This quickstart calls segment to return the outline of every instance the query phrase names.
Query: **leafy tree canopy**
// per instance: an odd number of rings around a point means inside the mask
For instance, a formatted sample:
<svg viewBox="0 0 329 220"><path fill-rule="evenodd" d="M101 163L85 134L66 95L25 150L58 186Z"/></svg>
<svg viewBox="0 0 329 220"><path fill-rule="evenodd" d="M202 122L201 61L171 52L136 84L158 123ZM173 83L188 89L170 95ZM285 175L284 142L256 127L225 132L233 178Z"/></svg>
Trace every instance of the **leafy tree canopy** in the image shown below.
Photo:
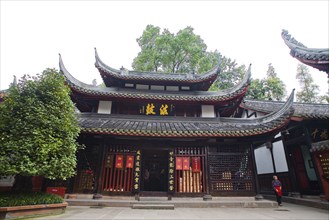
<svg viewBox="0 0 329 220"><path fill-rule="evenodd" d="M296 98L298 102L309 103L317 103L322 101L322 99L319 95L319 86L315 84L308 67L302 64L298 64L297 69L296 78L300 84L301 90L296 93Z"/></svg>
<svg viewBox="0 0 329 220"><path fill-rule="evenodd" d="M75 175L76 159L75 155L78 146L76 139L80 131L77 121L74 114L75 110L74 105L69 96L70 89L64 83L64 78L54 69L47 69L35 77L25 76L19 81L17 85L12 85L9 89L8 95L0 107L0 175L13 175L17 174L25 176L33 176L42 175L50 179L65 179Z"/></svg>
<svg viewBox="0 0 329 220"><path fill-rule="evenodd" d="M176 34L171 33L168 29L164 29L161 33L161 28L151 25L147 25L146 29L143 32L142 36L137 39L137 43L140 45L141 50L135 58L132 64L133 69L139 71L148 71L170 73L204 73L217 65L220 57L221 57L221 64L222 72L216 82L212 86L210 90L224 89L232 86L239 81L245 73L246 69L244 65L239 66L235 61L221 55L217 50L208 52L207 47L202 38L194 33L194 29L191 27L187 27L181 30Z"/></svg>
<svg viewBox="0 0 329 220"><path fill-rule="evenodd" d="M252 80L252 81L246 96L249 98L261 100L277 100L277 101L281 100L285 97L286 93L285 85L281 79L277 77L277 72L276 74L275 69L271 63L268 66L267 74L267 78Z"/></svg>

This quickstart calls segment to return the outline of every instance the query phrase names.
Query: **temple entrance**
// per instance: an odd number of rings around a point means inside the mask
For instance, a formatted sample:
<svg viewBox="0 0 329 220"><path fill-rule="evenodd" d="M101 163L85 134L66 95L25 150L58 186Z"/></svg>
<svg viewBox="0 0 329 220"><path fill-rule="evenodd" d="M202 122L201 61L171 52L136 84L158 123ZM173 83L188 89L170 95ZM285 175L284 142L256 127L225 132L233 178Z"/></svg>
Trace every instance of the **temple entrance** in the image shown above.
<svg viewBox="0 0 329 220"><path fill-rule="evenodd" d="M141 191L158 192L167 192L168 186L168 150L155 150L142 150L142 172Z"/></svg>

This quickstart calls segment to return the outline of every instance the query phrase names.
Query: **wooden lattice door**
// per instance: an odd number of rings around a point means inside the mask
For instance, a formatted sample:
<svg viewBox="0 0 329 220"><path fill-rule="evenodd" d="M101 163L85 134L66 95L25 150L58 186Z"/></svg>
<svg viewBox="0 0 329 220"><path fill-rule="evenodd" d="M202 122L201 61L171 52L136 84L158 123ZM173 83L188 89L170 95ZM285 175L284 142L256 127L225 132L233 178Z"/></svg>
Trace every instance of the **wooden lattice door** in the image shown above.
<svg viewBox="0 0 329 220"><path fill-rule="evenodd" d="M205 168L205 164L206 148L202 147L183 147L179 148L175 148L174 157L175 155L175 193L202 193L206 191Z"/></svg>
<svg viewBox="0 0 329 220"><path fill-rule="evenodd" d="M252 171L253 169L251 157L250 147L245 145L220 145L222 146L214 147L210 148L208 155L209 166L210 188L212 194L225 195L231 195L254 194L254 176Z"/></svg>
<svg viewBox="0 0 329 220"><path fill-rule="evenodd" d="M102 191L109 192L132 192L133 185L134 165L135 158L136 154L136 151L130 148L120 147L108 147L104 159L103 163L102 182Z"/></svg>

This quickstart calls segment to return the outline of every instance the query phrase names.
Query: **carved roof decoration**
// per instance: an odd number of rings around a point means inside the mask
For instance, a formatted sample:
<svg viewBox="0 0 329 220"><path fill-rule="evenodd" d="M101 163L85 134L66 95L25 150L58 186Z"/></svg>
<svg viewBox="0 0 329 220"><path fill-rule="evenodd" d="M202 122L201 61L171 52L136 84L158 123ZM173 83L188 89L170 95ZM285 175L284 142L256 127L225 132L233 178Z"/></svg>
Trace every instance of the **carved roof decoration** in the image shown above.
<svg viewBox="0 0 329 220"><path fill-rule="evenodd" d="M104 82L107 87L122 87L126 83L133 83L144 84L161 85L184 86L189 86L193 88L193 90L207 91L211 85L216 79L221 70L220 67L220 60L217 66L205 73L200 74L188 73L183 73L179 74L171 73L149 72L133 71L127 71L122 68L121 71L108 66L100 58L95 47L95 60L96 58L95 66L99 71L102 78Z"/></svg>
<svg viewBox="0 0 329 220"><path fill-rule="evenodd" d="M292 106L293 100L294 92L293 90L286 103L278 110L262 117L252 119L230 118L193 118L175 117L143 116L121 115L102 114L90 113L84 113L78 114L79 123L82 128L81 132L89 134L104 134L116 136L128 136L151 137L155 137L200 138L227 137L245 137L270 133L274 133L288 124L292 115L294 110Z"/></svg>
<svg viewBox="0 0 329 220"><path fill-rule="evenodd" d="M108 100L119 99L138 100L157 101L180 102L199 102L200 104L211 103L224 103L236 100L244 96L250 84L251 72L251 64L248 70L243 79L236 85L232 87L218 92L200 91L162 91L146 90L142 90L123 88L113 88L109 87L103 88L83 83L72 76L67 70L64 65L60 54L59 57L59 64L60 70L65 77L67 83L70 87L73 92L81 96L92 98L99 100Z"/></svg>
<svg viewBox="0 0 329 220"><path fill-rule="evenodd" d="M295 58L301 62L305 64L313 67L321 71L323 71L327 73L329 78L329 48L308 48L304 45L296 40L296 39L291 37L287 30L282 30L282 31L281 35L285 43L290 49L290 55Z"/></svg>
<svg viewBox="0 0 329 220"><path fill-rule="evenodd" d="M304 103L293 103L293 106L295 110L293 116L295 117L299 117L305 119L329 119L329 104L324 104ZM247 109L258 112L265 113L270 113L279 109L284 105L284 102L278 101L273 101L253 100L245 99L240 105L241 108Z"/></svg>

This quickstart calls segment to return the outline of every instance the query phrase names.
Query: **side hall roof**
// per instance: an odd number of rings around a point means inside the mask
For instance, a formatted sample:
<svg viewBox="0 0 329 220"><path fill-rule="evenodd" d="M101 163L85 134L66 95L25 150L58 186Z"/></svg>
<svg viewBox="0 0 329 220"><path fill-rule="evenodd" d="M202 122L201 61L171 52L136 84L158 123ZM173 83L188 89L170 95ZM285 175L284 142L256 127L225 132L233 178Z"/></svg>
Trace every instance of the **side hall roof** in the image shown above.
<svg viewBox="0 0 329 220"><path fill-rule="evenodd" d="M286 126L289 122L294 110L292 106L293 100L294 92L293 90L286 103L278 110L262 117L250 119L232 118L196 118L149 116L117 115L90 113L84 113L78 114L79 123L82 128L81 132L88 134L104 134L116 136L160 137L177 138L193 138L240 137L246 137L265 134L275 134L282 128Z"/></svg>
<svg viewBox="0 0 329 220"><path fill-rule="evenodd" d="M291 37L287 30L282 30L282 31L281 35L285 43L290 49L290 55L295 58L301 62L305 64L313 67L321 71L323 71L327 73L329 78L329 48L308 48L304 45L296 40L296 39Z"/></svg>
<svg viewBox="0 0 329 220"><path fill-rule="evenodd" d="M186 102L190 103L197 102L200 104L212 104L227 103L238 99L243 97L247 91L249 84L250 86L251 70L251 64L248 70L243 79L236 85L228 89L222 90L218 92L202 91L162 91L146 90L142 90L123 88L114 88L108 87L104 88L83 83L72 76L67 70L64 65L60 54L59 56L59 66L60 70L65 77L67 82L71 89L73 93L85 98L97 100L113 100L117 99L134 100L158 101L179 102Z"/></svg>
<svg viewBox="0 0 329 220"><path fill-rule="evenodd" d="M293 116L305 119L329 119L329 105L327 104L304 103L303 103L293 103L293 106L295 110ZM284 102L278 101L253 100L245 99L240 105L241 108L247 109L258 112L265 113L265 114L270 113L279 109L284 105Z"/></svg>
<svg viewBox="0 0 329 220"><path fill-rule="evenodd" d="M104 82L107 87L121 87L126 83L150 84L155 85L161 85L184 86L189 86L193 88L193 90L203 91L207 91L212 84L216 79L221 70L220 69L220 61L214 68L207 72L202 74L186 73L177 74L173 73L148 72L134 71L125 71L124 69L118 70L108 66L100 58L95 47L95 66L99 71L102 78Z"/></svg>

